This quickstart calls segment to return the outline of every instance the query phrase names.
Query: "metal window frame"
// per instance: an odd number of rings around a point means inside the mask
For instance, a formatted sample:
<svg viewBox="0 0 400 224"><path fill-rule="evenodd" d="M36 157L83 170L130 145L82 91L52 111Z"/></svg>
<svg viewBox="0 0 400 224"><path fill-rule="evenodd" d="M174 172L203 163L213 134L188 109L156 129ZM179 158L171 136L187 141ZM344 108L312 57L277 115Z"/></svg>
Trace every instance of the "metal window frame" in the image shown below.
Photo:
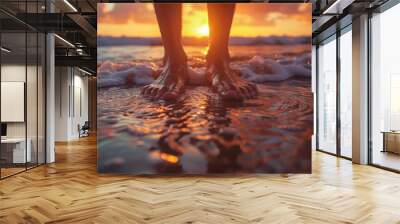
<svg viewBox="0 0 400 224"><path fill-rule="evenodd" d="M25 169L11 174L6 176L2 176L2 169L0 166L0 181L16 175L27 171L45 164L47 164L47 127L47 110L46 112L47 104L47 84L46 80L47 74L47 39L46 37L47 33L38 30L32 27L25 23L25 30L20 33L25 33L25 78L24 97L25 95L24 104L25 134ZM36 102L36 140L37 144L36 151L36 161L33 165L28 167L27 156L27 149L28 145L27 142L28 136L27 130L28 126L27 111L27 94L28 54L28 30L31 30L36 36ZM44 155L42 155L43 159L43 163L39 163L39 81L38 83L39 71L38 67L39 65L39 33L44 34L43 39L41 39L44 49L45 50L40 52L43 53L42 57L44 60L44 68L42 68L42 81L44 84L44 96L43 103L42 107L45 109L43 118L44 128L43 138L44 142L43 149ZM25 5L25 16L27 16L27 6L28 0L24 0L26 1L22 1ZM0 83L1 81L1 77L2 57L0 53ZM36 0L36 11L39 12L39 0ZM0 31L0 46L1 44L1 37L4 32ZM1 157L1 143L0 145L0 159ZM1 90L0 92L0 102L1 100ZM0 124L1 122L1 114L0 116ZM32 3L32 0L28 1ZM47 6L46 9L47 12Z"/></svg>
<svg viewBox="0 0 400 224"><path fill-rule="evenodd" d="M396 173L400 173L400 170L395 169L378 164L373 163L372 124L372 83L372 59L371 61L372 53L372 32L371 21L373 13L382 13L400 3L400 0L389 0L377 8L374 8L366 11L368 14L368 29L367 33L368 49L367 62L368 70L367 68L368 92L367 100L368 102L367 108L368 106L368 122L367 126L368 130L368 153L368 159L367 164L371 166ZM320 90L319 85L319 60L318 55L319 43L320 43L330 38L333 34L320 41L316 44L316 77L316 134L316 150L321 152L345 159L352 160L351 158L341 155L341 150L340 146L337 141L336 143L338 147L335 154L324 150L319 148L319 108L319 104L320 104L318 95ZM339 38L343 33L336 37L337 45L341 44ZM336 124L339 128L339 134L341 130L340 122ZM340 92L336 92L336 97L340 98ZM347 26L339 30L341 31L345 30ZM340 56L337 51L337 55L339 58L340 63ZM340 121L340 118L337 118L336 122ZM341 83L337 81L337 85ZM336 101L340 103L340 99ZM337 137L341 137L338 134ZM340 113L336 113L340 115Z"/></svg>
<svg viewBox="0 0 400 224"><path fill-rule="evenodd" d="M316 127L316 151L322 152L331 155L348 160L352 160L353 158L342 155L341 144L341 123L340 110L341 96L340 92L341 70L340 59L341 61L340 54L340 37L347 32L351 32L351 28L352 22L342 28L336 25L336 32L322 40L316 45L316 87ZM319 106L320 105L319 98L320 89L319 84L319 55L318 50L320 46L320 42L321 43L326 41L336 41L336 62L335 60L336 66L336 100L336 149L335 153L330 152L319 147L319 113L320 115ZM336 36L333 39L332 36ZM332 40L328 39L332 38Z"/></svg>

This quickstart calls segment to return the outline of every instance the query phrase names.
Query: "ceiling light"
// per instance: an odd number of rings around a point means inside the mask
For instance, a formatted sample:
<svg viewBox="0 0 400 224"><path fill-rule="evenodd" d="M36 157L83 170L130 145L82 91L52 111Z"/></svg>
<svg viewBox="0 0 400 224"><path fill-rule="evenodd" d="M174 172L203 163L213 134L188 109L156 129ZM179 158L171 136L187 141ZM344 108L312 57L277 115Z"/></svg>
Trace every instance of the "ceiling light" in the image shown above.
<svg viewBox="0 0 400 224"><path fill-rule="evenodd" d="M76 51L78 55L83 55L84 54L83 49L79 48L77 48Z"/></svg>
<svg viewBox="0 0 400 224"><path fill-rule="evenodd" d="M64 0L64 3L68 5L74 12L78 12L78 11L68 0Z"/></svg>
<svg viewBox="0 0 400 224"><path fill-rule="evenodd" d="M78 67L78 71L79 70L84 73L90 76L93 75L93 74L85 70Z"/></svg>
<svg viewBox="0 0 400 224"><path fill-rule="evenodd" d="M10 53L12 51L6 48L2 47L0 48L2 52L3 51L7 53Z"/></svg>
<svg viewBox="0 0 400 224"><path fill-rule="evenodd" d="M56 34L53 35L68 45L73 48L75 48L75 45L74 45L70 42L60 36Z"/></svg>
<svg viewBox="0 0 400 224"><path fill-rule="evenodd" d="M337 0L327 8L322 14L326 15L329 14L342 14L344 9L346 8L354 2L356 0Z"/></svg>

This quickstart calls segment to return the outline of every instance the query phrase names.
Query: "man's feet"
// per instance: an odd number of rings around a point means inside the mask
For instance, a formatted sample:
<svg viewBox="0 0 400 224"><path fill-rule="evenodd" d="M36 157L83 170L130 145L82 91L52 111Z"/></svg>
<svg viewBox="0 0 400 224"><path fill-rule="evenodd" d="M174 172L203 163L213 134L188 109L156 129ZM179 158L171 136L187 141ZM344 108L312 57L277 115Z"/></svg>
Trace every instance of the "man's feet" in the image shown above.
<svg viewBox="0 0 400 224"><path fill-rule="evenodd" d="M220 97L224 100L243 101L241 100L255 98L257 95L257 89L256 85L240 77L238 73L232 70L229 66L228 60L213 60L216 62L208 63L207 77L211 86L212 90L218 93Z"/></svg>
<svg viewBox="0 0 400 224"><path fill-rule="evenodd" d="M186 61L179 63L171 63L167 61L165 65L163 70L157 79L150 84L142 88L141 94L152 99L175 100L183 93L187 82L187 65Z"/></svg>

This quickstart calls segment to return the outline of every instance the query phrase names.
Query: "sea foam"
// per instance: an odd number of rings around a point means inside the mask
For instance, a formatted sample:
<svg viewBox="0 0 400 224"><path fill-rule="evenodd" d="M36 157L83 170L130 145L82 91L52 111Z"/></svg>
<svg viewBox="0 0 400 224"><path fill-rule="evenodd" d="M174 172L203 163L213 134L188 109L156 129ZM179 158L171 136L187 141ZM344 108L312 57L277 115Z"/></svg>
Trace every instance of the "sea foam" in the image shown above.
<svg viewBox="0 0 400 224"><path fill-rule="evenodd" d="M283 81L293 77L302 77L311 78L311 54L307 53L298 57L292 58L287 58L279 60L275 60L268 58L264 58L260 56L255 56L249 60L239 61L235 61L231 63L232 69L238 72L244 78L255 83L274 82ZM137 85L141 86L149 84L160 74L162 68L154 63L148 62L143 62L139 63L135 62L115 63L109 61L105 61L98 66L98 88L112 87L128 85ZM205 85L205 66L201 66L199 67L189 67L188 73L189 77L189 84L194 85Z"/></svg>

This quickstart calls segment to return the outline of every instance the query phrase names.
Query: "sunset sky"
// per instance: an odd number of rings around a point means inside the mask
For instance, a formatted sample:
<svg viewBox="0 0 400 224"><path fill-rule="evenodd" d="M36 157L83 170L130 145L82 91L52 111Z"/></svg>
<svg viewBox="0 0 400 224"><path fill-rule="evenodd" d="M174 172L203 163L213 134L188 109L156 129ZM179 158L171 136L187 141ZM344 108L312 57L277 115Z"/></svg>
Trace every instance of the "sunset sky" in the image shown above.
<svg viewBox="0 0 400 224"><path fill-rule="evenodd" d="M236 10L230 36L252 37L259 36L269 36L273 35L280 36L284 35L289 36L309 36L311 33L311 4L307 3L241 3L236 5ZM160 35L152 3L102 3L98 5L98 35L103 36L111 36L118 37L122 36L131 37L158 37ZM207 8L205 3L187 3L183 5L183 36L192 37L201 37L208 36L208 27Z"/></svg>

